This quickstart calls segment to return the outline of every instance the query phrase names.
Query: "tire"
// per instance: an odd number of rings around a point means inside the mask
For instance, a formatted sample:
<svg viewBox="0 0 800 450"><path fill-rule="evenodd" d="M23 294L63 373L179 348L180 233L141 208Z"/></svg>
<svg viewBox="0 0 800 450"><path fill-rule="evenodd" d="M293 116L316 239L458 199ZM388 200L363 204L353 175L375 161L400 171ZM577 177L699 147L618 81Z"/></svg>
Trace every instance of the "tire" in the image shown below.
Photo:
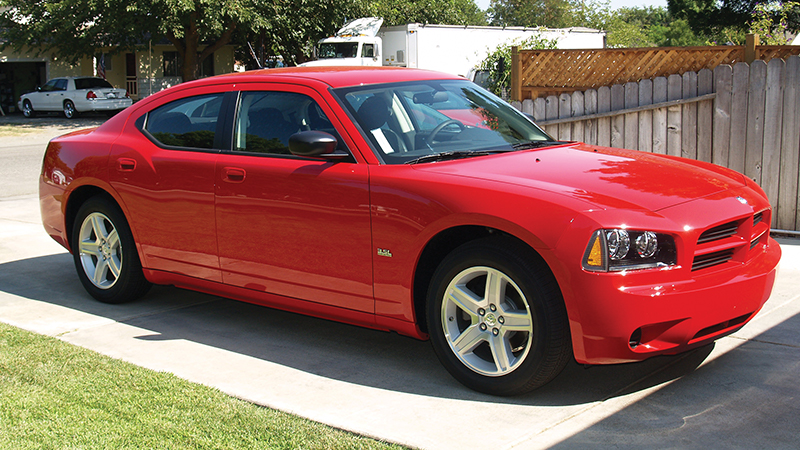
<svg viewBox="0 0 800 450"><path fill-rule="evenodd" d="M568 320L562 296L555 279L543 260L531 250L522 251L519 242L507 237L493 236L464 244L451 252L441 263L433 275L427 298L427 315L430 338L435 352L441 362L454 378L471 389L493 395L508 396L526 393L546 384L558 375L572 357ZM494 289L495 293L486 288L487 284L501 289Z"/></svg>
<svg viewBox="0 0 800 450"><path fill-rule="evenodd" d="M35 112L30 101L26 99L27 100L23 100L22 111L23 116L27 118L31 118L35 116Z"/></svg>
<svg viewBox="0 0 800 450"><path fill-rule="evenodd" d="M72 119L76 117L77 117L78 113L73 102L70 100L66 100L63 105L63 112L64 116L68 119Z"/></svg>
<svg viewBox="0 0 800 450"><path fill-rule="evenodd" d="M116 204L103 197L96 196L89 199L79 208L72 230L71 245L74 261L79 278L88 293L101 302L116 304L134 300L142 296L150 289L151 285L145 278L130 228L122 212Z"/></svg>

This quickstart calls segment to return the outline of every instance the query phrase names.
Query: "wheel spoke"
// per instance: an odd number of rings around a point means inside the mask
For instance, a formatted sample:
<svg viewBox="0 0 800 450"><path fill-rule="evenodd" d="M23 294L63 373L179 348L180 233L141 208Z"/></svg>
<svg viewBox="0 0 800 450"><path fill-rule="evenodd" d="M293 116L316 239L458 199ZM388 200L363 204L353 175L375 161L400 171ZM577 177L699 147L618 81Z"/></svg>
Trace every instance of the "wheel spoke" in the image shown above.
<svg viewBox="0 0 800 450"><path fill-rule="evenodd" d="M90 255L98 257L101 257L100 246L97 242L88 241L80 242L79 248L79 252L82 254Z"/></svg>
<svg viewBox="0 0 800 450"><path fill-rule="evenodd" d="M111 231L106 238L107 243L112 250L112 251L116 251L120 245L118 233L117 233L116 229L112 229Z"/></svg>
<svg viewBox="0 0 800 450"><path fill-rule="evenodd" d="M498 305L501 300L505 298L505 294L504 294L506 283L504 276L495 270L488 270L486 274L486 278L485 297L488 303Z"/></svg>
<svg viewBox="0 0 800 450"><path fill-rule="evenodd" d="M105 228L104 221L102 217L98 215L92 215L91 218L91 226L94 233L98 240L107 238L108 233Z"/></svg>
<svg viewBox="0 0 800 450"><path fill-rule="evenodd" d="M483 299L478 298L463 285L460 284L451 289L448 295L448 300L450 301L473 318L477 318L479 309L482 305Z"/></svg>
<svg viewBox="0 0 800 450"><path fill-rule="evenodd" d="M485 333L480 330L475 324L465 329L452 343L455 352L462 356L470 353L485 340Z"/></svg>
<svg viewBox="0 0 800 450"><path fill-rule="evenodd" d="M107 265L109 270L115 279L119 277L121 269L121 265L120 262L116 256L114 256L109 258L105 261Z"/></svg>
<svg viewBox="0 0 800 450"><path fill-rule="evenodd" d="M96 285L101 286L106 283L107 279L107 272L109 267L106 260L99 258L96 264L93 276L93 280Z"/></svg>
<svg viewBox="0 0 800 450"><path fill-rule="evenodd" d="M504 323L503 328L506 332L513 331L524 331L531 332L533 324L530 316L524 312L503 312Z"/></svg>
<svg viewBox="0 0 800 450"><path fill-rule="evenodd" d="M489 341L490 346L493 358L498 372L504 372L509 369L514 358L508 341L502 333L501 335L491 337Z"/></svg>

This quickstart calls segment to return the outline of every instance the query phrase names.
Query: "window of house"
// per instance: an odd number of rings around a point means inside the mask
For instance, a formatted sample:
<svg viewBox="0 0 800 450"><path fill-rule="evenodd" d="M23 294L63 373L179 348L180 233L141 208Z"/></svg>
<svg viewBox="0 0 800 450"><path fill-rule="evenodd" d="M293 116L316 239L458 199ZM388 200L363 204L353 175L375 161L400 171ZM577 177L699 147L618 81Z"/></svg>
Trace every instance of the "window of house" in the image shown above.
<svg viewBox="0 0 800 450"><path fill-rule="evenodd" d="M181 76L180 72L181 62L178 51L165 51L162 56L163 58L163 73L165 77L171 77Z"/></svg>
<svg viewBox="0 0 800 450"><path fill-rule="evenodd" d="M182 147L187 148L210 149L214 148L217 124L224 94L217 93L190 97L171 102L148 113L144 128L158 143L168 147Z"/></svg>

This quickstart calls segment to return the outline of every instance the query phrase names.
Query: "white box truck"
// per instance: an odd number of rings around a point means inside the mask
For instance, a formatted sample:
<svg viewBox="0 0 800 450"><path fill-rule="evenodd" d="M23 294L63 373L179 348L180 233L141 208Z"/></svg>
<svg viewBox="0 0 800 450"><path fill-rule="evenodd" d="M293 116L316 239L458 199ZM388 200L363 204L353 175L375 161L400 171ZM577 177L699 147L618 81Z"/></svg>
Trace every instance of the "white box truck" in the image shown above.
<svg viewBox="0 0 800 450"><path fill-rule="evenodd" d="M557 49L605 48L605 31L585 28L549 29L543 28L498 27L409 24L382 28L383 18L358 18L348 23L334 36L320 40L316 49L317 59L303 64L310 66L352 65L361 66L392 66L429 69L463 76L467 76L475 67L500 45L523 41L534 36L557 41Z"/></svg>

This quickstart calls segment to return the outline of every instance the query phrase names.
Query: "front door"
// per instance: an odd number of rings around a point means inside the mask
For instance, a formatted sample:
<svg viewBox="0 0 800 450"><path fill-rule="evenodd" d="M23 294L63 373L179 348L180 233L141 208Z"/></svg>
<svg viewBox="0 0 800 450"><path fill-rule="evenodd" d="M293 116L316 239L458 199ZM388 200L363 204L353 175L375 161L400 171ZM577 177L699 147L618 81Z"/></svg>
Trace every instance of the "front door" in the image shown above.
<svg viewBox="0 0 800 450"><path fill-rule="evenodd" d="M334 162L291 156L287 146L289 136L300 131L313 129L337 133L327 117L331 115L318 95L313 90L297 87L277 86L271 91L243 91L239 101L239 112L234 129L234 150L220 155L216 171L217 188L216 211L220 264L224 283L245 288L365 312L373 313L372 271L368 174L367 165L354 162Z"/></svg>

